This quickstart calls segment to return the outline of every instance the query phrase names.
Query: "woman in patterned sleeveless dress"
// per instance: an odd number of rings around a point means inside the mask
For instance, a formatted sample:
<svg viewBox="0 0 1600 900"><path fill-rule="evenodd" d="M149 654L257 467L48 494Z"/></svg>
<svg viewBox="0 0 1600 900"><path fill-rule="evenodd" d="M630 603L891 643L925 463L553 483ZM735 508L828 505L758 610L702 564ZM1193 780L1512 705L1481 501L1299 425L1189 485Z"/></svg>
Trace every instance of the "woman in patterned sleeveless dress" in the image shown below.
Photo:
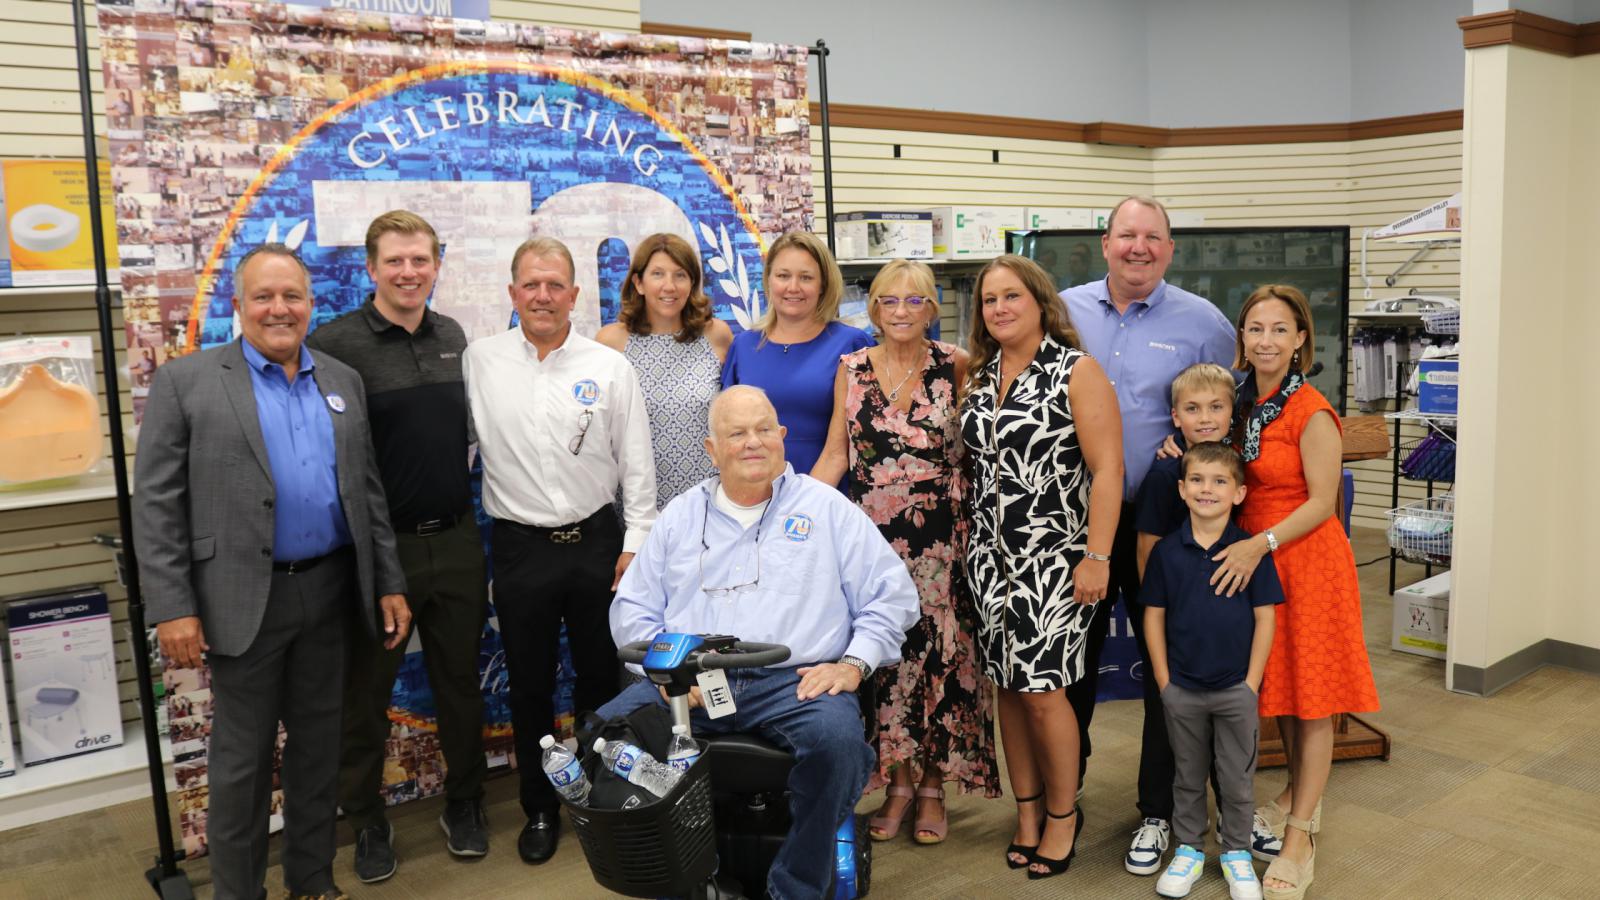
<svg viewBox="0 0 1600 900"><path fill-rule="evenodd" d="M961 792L999 797L989 693L979 681L972 634L973 609L962 572L965 529L960 506L965 487L955 390L966 375L966 353L952 345L929 340L926 333L939 314L933 272L923 263L896 259L881 270L869 289L868 315L882 337L880 345L843 356L836 378L833 419L824 451L811 476L835 484L849 467L849 495L872 519L906 563L919 592L922 616L906 635L899 664L876 672L878 766L867 791L887 785L886 801L869 823L873 840L894 838L915 801L912 838L923 845L943 842L948 830L943 784L953 781Z"/></svg>
<svg viewBox="0 0 1600 900"><path fill-rule="evenodd" d="M1122 500L1121 420L1114 391L1102 368L1083 351L1049 276L1032 260L1007 254L988 264L977 278L977 311L972 324L971 361L961 413L963 438L974 469L969 501L972 527L967 550L968 571L978 615L978 652L985 675L997 685L1002 742L1019 820L1006 860L1012 868L1028 867L1030 880L1062 873L1071 861L1084 818L1074 804L1079 774L1079 733L1064 688L1085 676L1087 631L1097 603L1106 596L1109 556Z"/></svg>
<svg viewBox="0 0 1600 900"><path fill-rule="evenodd" d="M653 456L656 464L657 508L664 508L671 499L714 473L704 446L710 401L718 391L722 363L733 337L729 326L714 317L702 289L703 275L697 250L676 234L660 233L645 238L636 249L621 294L621 309L618 321L603 327L595 339L625 355L639 373L650 423Z"/></svg>
<svg viewBox="0 0 1600 900"><path fill-rule="evenodd" d="M1364 641L1358 579L1351 547L1338 518L1342 441L1338 416L1328 402L1304 377L1314 355L1312 312L1302 292L1285 284L1259 287L1241 308L1237 346L1238 364L1248 375L1239 390L1234 441L1246 460L1247 492L1238 523L1256 536L1228 547L1218 572L1218 592L1243 584L1266 553L1271 552L1287 599L1279 614L1261 692L1260 715L1277 717L1289 762L1289 784L1270 804L1257 810L1252 843L1255 854L1272 860L1263 879L1266 900L1298 900L1311 884L1322 797L1331 771L1334 736L1333 714L1378 711L1379 702Z"/></svg>

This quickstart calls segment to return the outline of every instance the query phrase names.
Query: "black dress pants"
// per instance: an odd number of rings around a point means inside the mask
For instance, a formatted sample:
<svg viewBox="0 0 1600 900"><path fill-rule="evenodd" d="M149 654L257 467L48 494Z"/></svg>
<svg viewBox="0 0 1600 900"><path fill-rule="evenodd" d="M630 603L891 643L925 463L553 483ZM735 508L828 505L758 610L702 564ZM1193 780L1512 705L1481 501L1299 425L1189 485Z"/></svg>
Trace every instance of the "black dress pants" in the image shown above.
<svg viewBox="0 0 1600 900"><path fill-rule="evenodd" d="M540 767L540 738L554 731L554 690L556 685L560 629L564 622L576 677L574 704L576 711L595 710L618 693L619 666L608 620L615 566L622 549L622 529L610 504L580 522L558 529L535 527L497 518L492 531L493 603L504 647L522 806L526 815L558 811L557 795Z"/></svg>

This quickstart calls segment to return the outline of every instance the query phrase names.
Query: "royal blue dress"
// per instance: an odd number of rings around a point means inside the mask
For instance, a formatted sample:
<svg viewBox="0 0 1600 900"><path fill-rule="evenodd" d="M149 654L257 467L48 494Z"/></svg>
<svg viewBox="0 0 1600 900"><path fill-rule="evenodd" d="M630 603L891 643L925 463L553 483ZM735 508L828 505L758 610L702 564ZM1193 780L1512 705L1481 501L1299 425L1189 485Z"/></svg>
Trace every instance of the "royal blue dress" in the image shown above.
<svg viewBox="0 0 1600 900"><path fill-rule="evenodd" d="M735 336L722 368L721 383L724 388L742 384L763 388L776 409L780 424L788 429L785 441L785 456L797 473L808 474L818 460L826 441L833 412L833 390L840 357L875 343L865 331L836 321L828 323L817 337L803 343L785 344L763 339L761 331L744 331Z"/></svg>

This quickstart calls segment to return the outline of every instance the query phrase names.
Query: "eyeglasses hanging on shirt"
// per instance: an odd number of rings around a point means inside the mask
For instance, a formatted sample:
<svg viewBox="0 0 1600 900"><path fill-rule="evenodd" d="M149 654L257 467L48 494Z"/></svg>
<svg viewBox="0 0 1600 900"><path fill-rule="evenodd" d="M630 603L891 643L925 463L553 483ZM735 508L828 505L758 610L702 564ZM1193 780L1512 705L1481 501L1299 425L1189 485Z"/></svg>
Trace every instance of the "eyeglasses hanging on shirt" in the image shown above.
<svg viewBox="0 0 1600 900"><path fill-rule="evenodd" d="M579 414L579 432L569 441L568 449L574 456L579 454L593 417L593 410L585 409Z"/></svg>
<svg viewBox="0 0 1600 900"><path fill-rule="evenodd" d="M704 567L705 558L710 549L707 537L707 529L711 507L711 499L713 491L707 491L706 506L702 522L702 550L699 561L701 591L709 597L720 597L757 588L760 580L760 538L766 515L776 503L776 486L773 496L769 498L757 521L754 538L755 558L755 572L752 580L725 587L711 587L706 585Z"/></svg>

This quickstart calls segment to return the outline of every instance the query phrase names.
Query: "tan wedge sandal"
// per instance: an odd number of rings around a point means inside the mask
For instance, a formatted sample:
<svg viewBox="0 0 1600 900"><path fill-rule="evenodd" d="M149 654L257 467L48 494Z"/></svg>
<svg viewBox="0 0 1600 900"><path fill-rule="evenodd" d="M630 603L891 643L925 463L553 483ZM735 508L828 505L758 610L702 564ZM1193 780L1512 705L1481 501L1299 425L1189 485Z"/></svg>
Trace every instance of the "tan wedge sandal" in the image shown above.
<svg viewBox="0 0 1600 900"><path fill-rule="evenodd" d="M1271 862L1262 878L1265 900L1303 900L1309 887L1313 880L1316 849L1313 823L1286 813L1284 819L1285 825L1306 832L1311 843L1311 854L1304 863L1297 863L1280 855ZM1267 882L1275 879L1290 884L1288 888L1270 886Z"/></svg>

